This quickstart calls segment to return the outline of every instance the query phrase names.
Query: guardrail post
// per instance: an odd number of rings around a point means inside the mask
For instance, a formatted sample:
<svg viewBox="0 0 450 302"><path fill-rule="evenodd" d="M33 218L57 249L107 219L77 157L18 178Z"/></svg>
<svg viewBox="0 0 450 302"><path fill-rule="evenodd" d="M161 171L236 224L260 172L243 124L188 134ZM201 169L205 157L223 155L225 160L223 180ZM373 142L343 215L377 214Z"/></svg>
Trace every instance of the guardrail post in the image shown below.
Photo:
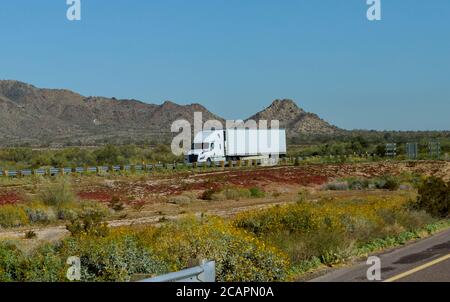
<svg viewBox="0 0 450 302"><path fill-rule="evenodd" d="M198 279L203 282L215 282L216 280L215 261L211 261L203 260L202 261L200 265L203 269L203 273L199 274Z"/></svg>

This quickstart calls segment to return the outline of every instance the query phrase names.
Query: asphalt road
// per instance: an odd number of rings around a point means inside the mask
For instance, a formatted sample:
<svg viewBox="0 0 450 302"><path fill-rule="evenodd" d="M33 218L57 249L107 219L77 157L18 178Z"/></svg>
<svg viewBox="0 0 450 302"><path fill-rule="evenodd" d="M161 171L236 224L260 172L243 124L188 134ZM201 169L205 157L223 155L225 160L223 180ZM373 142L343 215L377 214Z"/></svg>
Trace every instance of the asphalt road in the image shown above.
<svg viewBox="0 0 450 302"><path fill-rule="evenodd" d="M376 255L381 261L381 281L386 282L450 282L450 228L433 236L405 246L400 248ZM370 282L367 278L367 272L372 264L368 265L365 261L347 268L339 269L309 281L316 282Z"/></svg>

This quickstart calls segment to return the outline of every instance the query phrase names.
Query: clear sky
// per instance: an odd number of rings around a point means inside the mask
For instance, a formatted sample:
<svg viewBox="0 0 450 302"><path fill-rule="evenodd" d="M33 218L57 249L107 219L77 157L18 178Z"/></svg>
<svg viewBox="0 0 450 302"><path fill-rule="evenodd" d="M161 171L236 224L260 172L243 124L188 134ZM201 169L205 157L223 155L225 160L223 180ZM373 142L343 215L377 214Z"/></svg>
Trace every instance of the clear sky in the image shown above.
<svg viewBox="0 0 450 302"><path fill-rule="evenodd" d="M66 19L66 0L2 0L0 4L0 79L16 79L41 87L71 89L82 94L135 99L158 104L168 99L181 104L197 102L225 118L245 118L268 105L276 98L291 98L304 108L343 128L403 130L450 130L450 0L382 0L382 21L370 22L366 19L367 0L111 0L82 0L82 21L71 22Z"/></svg>

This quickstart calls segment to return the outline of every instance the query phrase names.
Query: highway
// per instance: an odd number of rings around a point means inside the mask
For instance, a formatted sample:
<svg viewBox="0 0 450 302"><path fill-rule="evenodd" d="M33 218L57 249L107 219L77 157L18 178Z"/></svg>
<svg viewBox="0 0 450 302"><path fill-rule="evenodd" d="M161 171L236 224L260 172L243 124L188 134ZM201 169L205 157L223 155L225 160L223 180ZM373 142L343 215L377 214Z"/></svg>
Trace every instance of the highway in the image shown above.
<svg viewBox="0 0 450 302"><path fill-rule="evenodd" d="M433 236L405 246L376 255L381 261L381 280L377 281L388 282L450 282L450 228ZM367 272L371 265L366 264L366 260L353 266L335 270L324 275L311 280L313 282L375 282L367 280Z"/></svg>

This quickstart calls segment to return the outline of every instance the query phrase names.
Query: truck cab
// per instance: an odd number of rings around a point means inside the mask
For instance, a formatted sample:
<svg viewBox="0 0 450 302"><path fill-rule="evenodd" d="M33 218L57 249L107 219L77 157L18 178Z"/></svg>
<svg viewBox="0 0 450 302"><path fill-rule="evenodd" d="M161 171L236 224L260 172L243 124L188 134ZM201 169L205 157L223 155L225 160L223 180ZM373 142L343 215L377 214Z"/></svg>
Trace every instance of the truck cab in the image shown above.
<svg viewBox="0 0 450 302"><path fill-rule="evenodd" d="M210 131L203 131L196 134L194 138L194 142L191 147L191 150L187 152L185 160L190 163L197 162L201 163L208 162L220 161L225 160L225 140L224 138L225 134L223 130L212 130Z"/></svg>

